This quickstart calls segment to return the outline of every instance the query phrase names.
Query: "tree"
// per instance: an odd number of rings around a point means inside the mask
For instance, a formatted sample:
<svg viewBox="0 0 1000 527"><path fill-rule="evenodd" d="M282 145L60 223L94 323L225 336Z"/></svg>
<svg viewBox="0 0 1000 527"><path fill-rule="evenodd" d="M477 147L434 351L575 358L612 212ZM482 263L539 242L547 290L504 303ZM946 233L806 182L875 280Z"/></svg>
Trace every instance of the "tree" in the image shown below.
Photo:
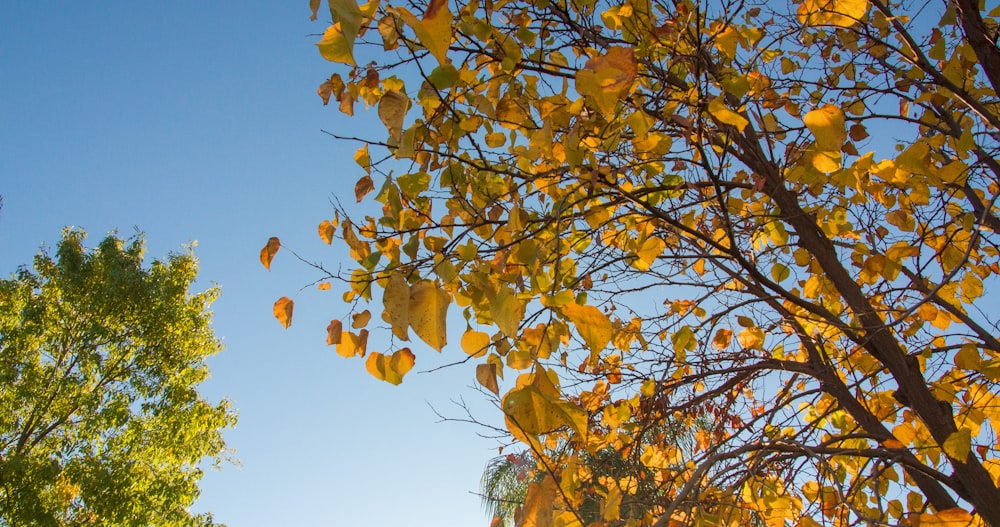
<svg viewBox="0 0 1000 527"><path fill-rule="evenodd" d="M34 260L34 271L22 267L8 280L0 280L0 526L118 525L123 526L215 526L209 514L194 515L187 510L197 496L202 463L207 458L221 460L226 452L221 431L236 422L227 400L214 405L201 398L196 387L209 375L204 359L222 349L211 328L208 307L219 292L214 288L193 295L188 291L197 274L197 262L190 251L144 265L144 244L141 236L127 241L109 235L94 249L83 248L83 232L67 230L58 244L55 259L42 250Z"/></svg>
<svg viewBox="0 0 1000 527"><path fill-rule="evenodd" d="M602 496L601 522L634 525L736 525L753 518L769 525L999 524L1000 322L987 288L997 285L1000 178L1000 50L996 45L997 13L968 0L913 5L882 0L796 0L785 2L674 0L431 0L427 2L329 1L332 23L318 44L321 55L343 66L319 87L319 95L350 116L357 101L375 107L388 133L369 137L333 136L359 142L356 197L382 208L352 213L341 207L318 227L324 242L340 239L358 265L327 277L348 283L344 300L360 311L378 300L394 341L384 353L367 352L368 371L396 383L415 363L409 329L436 351L445 348L448 307L455 304L467 323L459 340L482 385L499 396L498 376L518 375L499 402L510 434L530 448L548 475L529 488L522 525L581 525L575 509L589 489ZM634 490L628 479L596 481L578 460L608 447L661 489L642 518L622 519L619 503ZM695 453L678 465L679 449L659 438L658 422L706 419L716 426L699 434ZM365 309L348 332L331 322L328 339L345 356L365 356L369 316ZM274 238L261 254L267 266L281 244ZM292 303L283 298L278 317L289 323Z"/></svg>

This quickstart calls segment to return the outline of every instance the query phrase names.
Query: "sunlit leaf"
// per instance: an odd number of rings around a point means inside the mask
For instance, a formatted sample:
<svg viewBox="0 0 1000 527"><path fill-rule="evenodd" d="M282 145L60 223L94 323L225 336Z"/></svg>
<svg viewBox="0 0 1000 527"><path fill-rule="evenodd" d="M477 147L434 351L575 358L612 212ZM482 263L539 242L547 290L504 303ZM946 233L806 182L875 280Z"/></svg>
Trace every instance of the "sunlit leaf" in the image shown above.
<svg viewBox="0 0 1000 527"><path fill-rule="evenodd" d="M403 348L388 356L378 352L370 353L366 362L366 369L373 376L396 386L401 383L405 374L412 369L415 363L415 357L409 348Z"/></svg>
<svg viewBox="0 0 1000 527"><path fill-rule="evenodd" d="M594 353L602 351L611 340L613 329L611 322L608 317L595 307L587 305L583 306L573 303L561 306L561 311L576 327L578 332L586 343L588 348Z"/></svg>
<svg viewBox="0 0 1000 527"><path fill-rule="evenodd" d="M331 222L327 220L323 220L318 227L318 233L321 239L327 244L331 244L336 232L336 228Z"/></svg>
<svg viewBox="0 0 1000 527"><path fill-rule="evenodd" d="M436 350L441 351L445 345L447 340L446 329L447 310L450 303L450 295L430 281L421 281L410 287L409 310L409 325L422 340Z"/></svg>
<svg viewBox="0 0 1000 527"><path fill-rule="evenodd" d="M276 237L270 237L266 245L260 250L260 261L265 268L269 270L272 261L276 253L277 253L281 246L280 240Z"/></svg>
<svg viewBox="0 0 1000 527"><path fill-rule="evenodd" d="M747 119L741 115L727 108L724 101L724 97L720 96L712 100L708 106L708 110L711 115L722 124L733 126L741 133L749 123Z"/></svg>
<svg viewBox="0 0 1000 527"><path fill-rule="evenodd" d="M351 65L355 65L353 54L353 39L348 39L343 30L340 23L335 23L327 28L322 38L317 45L322 56L329 61Z"/></svg>
<svg viewBox="0 0 1000 527"><path fill-rule="evenodd" d="M942 445L945 452L948 456L964 463L970 453L971 445L971 431L966 428L962 428L951 434Z"/></svg>
<svg viewBox="0 0 1000 527"><path fill-rule="evenodd" d="M472 330L468 330L463 335L461 341L461 347L466 353L474 357L480 357L485 356L488 350L491 340L488 334Z"/></svg>
<svg viewBox="0 0 1000 527"><path fill-rule="evenodd" d="M823 107L809 112L803 117L803 121L816 138L816 144L819 149L826 152L839 152L845 141L847 136L844 113L840 108L832 105L827 105Z"/></svg>
<svg viewBox="0 0 1000 527"><path fill-rule="evenodd" d="M273 306L273 314L282 326L287 329L291 325L294 306L294 302L290 299L286 297L282 297L276 301Z"/></svg>
<svg viewBox="0 0 1000 527"><path fill-rule="evenodd" d="M804 25L813 26L832 25L830 26L848 27L853 26L860 18L864 16L868 8L868 0L805 0L799 6L797 14L799 22Z"/></svg>
<svg viewBox="0 0 1000 527"><path fill-rule="evenodd" d="M401 273L395 272L390 274L388 281L383 292L383 302L384 308L383 319L391 325L392 333L398 338L409 341L408 329L410 322L410 287Z"/></svg>

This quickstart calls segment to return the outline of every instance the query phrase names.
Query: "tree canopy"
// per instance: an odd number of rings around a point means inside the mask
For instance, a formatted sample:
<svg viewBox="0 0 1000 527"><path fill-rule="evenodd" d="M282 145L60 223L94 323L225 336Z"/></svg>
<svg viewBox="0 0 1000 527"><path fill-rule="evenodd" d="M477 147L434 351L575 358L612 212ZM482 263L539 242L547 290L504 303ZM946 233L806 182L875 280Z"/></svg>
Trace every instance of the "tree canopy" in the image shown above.
<svg viewBox="0 0 1000 527"><path fill-rule="evenodd" d="M519 526L835 525L1000 525L1000 400L1000 316L987 292L1000 275L1000 163L1000 51L996 44L999 8L988 12L971 0L918 3L877 0L708 1L698 0L477 0L379 1L328 0L331 23L318 44L320 54L341 66L317 90L323 101L352 116L356 106L375 107L386 132L330 134L358 143L357 209L342 207L319 225L319 237L350 252L355 268L329 274L321 289L343 279L352 319L331 321L327 340L344 357L364 356L369 373L397 384L420 358L412 335L432 349L465 351L481 386L496 395L509 434L532 450L538 476L529 486ZM670 442L663 423L708 423L689 453ZM368 351L369 309L379 312L391 349ZM615 475L590 469L583 459L615 451ZM274 311L285 326L291 322L292 299L281 298ZM282 244L274 237L260 254L267 267ZM601 512L596 520L578 509L596 498Z"/></svg>
<svg viewBox="0 0 1000 527"><path fill-rule="evenodd" d="M227 455L221 432L236 422L227 400L214 405L202 399L196 388L209 375L204 359L222 349L211 328L208 307L219 292L214 288L196 294L188 291L197 274L197 262L190 251L144 265L144 244L141 236L127 241L110 235L92 250L83 247L84 233L66 230L53 257L43 250L34 260L33 271L22 266L10 279L0 280L0 526L215 526L209 514L193 514L187 510L197 496L202 462Z"/></svg>

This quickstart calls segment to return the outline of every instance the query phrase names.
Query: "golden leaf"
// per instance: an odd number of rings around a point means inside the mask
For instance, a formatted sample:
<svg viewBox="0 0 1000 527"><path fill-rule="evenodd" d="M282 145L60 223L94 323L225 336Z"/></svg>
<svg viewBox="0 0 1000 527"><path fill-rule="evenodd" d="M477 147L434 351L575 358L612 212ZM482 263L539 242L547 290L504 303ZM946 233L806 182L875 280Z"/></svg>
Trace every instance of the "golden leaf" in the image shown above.
<svg viewBox="0 0 1000 527"><path fill-rule="evenodd" d="M827 105L821 108L808 112L803 118L804 123L816 138L816 144L818 149L825 152L839 152L847 138L847 133L844 113L840 108L832 105Z"/></svg>
<svg viewBox="0 0 1000 527"><path fill-rule="evenodd" d="M553 519L553 507L557 500L558 485L550 475L546 475L541 482L531 482L528 486L524 504L515 515L515 524L523 527L551 527Z"/></svg>
<svg viewBox="0 0 1000 527"><path fill-rule="evenodd" d="M804 25L811 26L831 25L841 27L849 27L857 23L859 19L865 15L868 7L868 0L805 0L799 7L797 13L799 22Z"/></svg>
<svg viewBox="0 0 1000 527"><path fill-rule="evenodd" d="M394 271L389 277L383 293L383 301L384 309L382 318L390 324L394 336L403 340L409 340L408 329L410 322L409 316L410 302L410 288L402 274Z"/></svg>
<svg viewBox="0 0 1000 527"><path fill-rule="evenodd" d="M409 325L423 341L436 350L441 351L446 343L446 326L447 310L450 303L450 295L430 281L422 281L410 287L409 306Z"/></svg>
<svg viewBox="0 0 1000 527"><path fill-rule="evenodd" d="M942 446L946 454L950 457L961 462L965 462L971 450L971 431L966 428L962 428L952 434L947 438Z"/></svg>
<svg viewBox="0 0 1000 527"><path fill-rule="evenodd" d="M326 341L327 345L332 345L339 344L342 339L342 323L338 320L331 320L331 321L327 328L327 339Z"/></svg>
<svg viewBox="0 0 1000 527"><path fill-rule="evenodd" d="M336 228L331 222L327 220L323 220L318 227L318 233L320 237L326 244L330 245L332 241L335 234Z"/></svg>
<svg viewBox="0 0 1000 527"><path fill-rule="evenodd" d="M525 304L515 297L514 293L509 287L502 287L490 304L490 313L498 328L506 335L513 338L517 337L520 324L524 315Z"/></svg>
<svg viewBox="0 0 1000 527"><path fill-rule="evenodd" d="M711 101L708 106L708 111L719 123L733 126L741 133L749 123L747 119L741 115L733 111L726 107L723 96L719 96Z"/></svg>
<svg viewBox="0 0 1000 527"><path fill-rule="evenodd" d="M616 108L618 101L630 93L637 75L637 62L632 48L615 46L608 49L606 53L588 60L584 68L578 71L575 78L577 92L592 99L599 110L606 116L611 116Z"/></svg>
<svg viewBox="0 0 1000 527"><path fill-rule="evenodd" d="M340 355L346 358L357 356L363 357L366 353L367 349L368 330L363 330L356 334L352 332L341 333L341 340L336 347L336 352Z"/></svg>
<svg viewBox="0 0 1000 527"><path fill-rule="evenodd" d="M441 65L448 64L447 53L451 42L453 29L452 25L453 15L449 10L447 0L431 0L422 19L418 19L414 14L402 7L394 9L402 21L413 29L418 41L438 60Z"/></svg>
<svg viewBox="0 0 1000 527"><path fill-rule="evenodd" d="M366 362L366 368L369 373L379 379L397 385L401 383L404 375L411 369L415 363L415 357L409 348L404 348L394 352L390 357L378 352L371 353Z"/></svg>
<svg viewBox="0 0 1000 527"><path fill-rule="evenodd" d="M948 509L932 514L919 514L919 527L970 527L973 523L973 516L967 511L958 507Z"/></svg>
<svg viewBox="0 0 1000 527"><path fill-rule="evenodd" d="M575 303L571 303L561 306L561 312L576 326L577 330L586 343L591 352L596 354L604 349L610 341L613 333L613 327L608 317L595 307L587 305L582 306Z"/></svg>
<svg viewBox="0 0 1000 527"><path fill-rule="evenodd" d="M276 253L277 253L281 246L279 238L275 237L270 237L265 247L260 250L260 260L264 267L269 270L272 261Z"/></svg>
<svg viewBox="0 0 1000 527"><path fill-rule="evenodd" d="M468 330L463 335L461 339L461 348L469 355L475 357L480 357L485 356L488 350L491 340L488 334L481 332L472 330Z"/></svg>
<svg viewBox="0 0 1000 527"><path fill-rule="evenodd" d="M291 325L294 306L294 302L290 299L286 297L282 297L276 301L273 306L273 313L274 315L282 326L287 329Z"/></svg>

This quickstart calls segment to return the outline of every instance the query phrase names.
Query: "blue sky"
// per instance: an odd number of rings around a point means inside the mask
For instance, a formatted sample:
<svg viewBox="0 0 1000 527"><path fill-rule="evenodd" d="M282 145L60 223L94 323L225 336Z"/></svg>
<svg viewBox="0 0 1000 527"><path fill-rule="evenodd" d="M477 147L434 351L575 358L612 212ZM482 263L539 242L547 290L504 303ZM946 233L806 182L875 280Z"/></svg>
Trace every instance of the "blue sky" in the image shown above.
<svg viewBox="0 0 1000 527"><path fill-rule="evenodd" d="M477 436L483 430L468 424L440 422L431 407L449 416L464 416L452 402L462 397L489 418L487 402L473 389L473 368L465 365L430 374L411 373L398 388L370 378L360 360L344 360L324 344L327 321L348 315L336 292L298 291L315 276L286 252L278 255L269 274L258 262L258 251L272 234L300 253L334 268L346 258L342 250L321 243L315 225L333 215L329 200L339 192L344 203L353 203L353 184L363 174L351 159L356 145L339 144L320 130L354 130L373 120L347 118L321 103L314 90L336 67L319 57L314 44L325 25L309 21L308 1L228 3L184 0L157 4L114 2L0 2L0 192L5 198L0 217L0 273L7 275L30 260L42 244L54 244L65 225L85 228L93 244L113 229L127 236L139 229L146 233L150 256L161 256L195 240L201 265L200 288L219 283L223 297L213 306L215 331L227 348L210 362L213 377L202 389L207 399L231 398L240 415L239 425L225 437L243 466L206 474L197 510L209 510L232 527L385 525L470 526L489 524L474 494L484 463L497 452L497 442ZM461 359L462 352L452 345L440 356L418 343L416 372ZM284 331L271 315L271 304L281 295L296 296L295 325Z"/></svg>

